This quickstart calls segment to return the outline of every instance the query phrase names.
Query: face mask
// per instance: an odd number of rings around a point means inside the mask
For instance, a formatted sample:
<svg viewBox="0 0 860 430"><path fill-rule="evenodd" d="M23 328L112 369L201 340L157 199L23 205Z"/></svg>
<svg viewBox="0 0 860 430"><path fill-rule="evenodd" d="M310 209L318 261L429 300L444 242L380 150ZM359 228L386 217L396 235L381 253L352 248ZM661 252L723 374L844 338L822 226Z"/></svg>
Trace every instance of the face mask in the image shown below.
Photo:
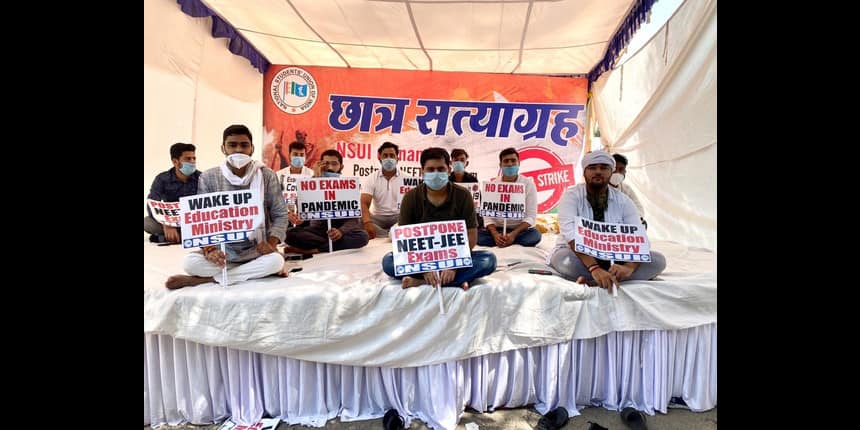
<svg viewBox="0 0 860 430"><path fill-rule="evenodd" d="M397 160L392 158L386 158L381 161L382 165L382 167L385 171L389 171L394 170L396 166Z"/></svg>
<svg viewBox="0 0 860 430"><path fill-rule="evenodd" d="M463 173L465 170L465 163L461 161L454 161L453 164L453 171L457 173Z"/></svg>
<svg viewBox="0 0 860 430"><path fill-rule="evenodd" d="M440 190L447 185L448 181L448 174L445 172L425 172L423 180L426 185L433 190L436 191Z"/></svg>
<svg viewBox="0 0 860 430"><path fill-rule="evenodd" d="M518 171L519 167L518 165L513 165L515 166L508 166L502 167L502 174L509 177L518 175Z"/></svg>
<svg viewBox="0 0 860 430"><path fill-rule="evenodd" d="M192 175L196 170L196 163L182 162L181 164L180 171L183 175L188 176Z"/></svg>
<svg viewBox="0 0 860 430"><path fill-rule="evenodd" d="M609 180L609 182L612 186L617 187L622 183L625 178L625 175L617 172L612 174Z"/></svg>
<svg viewBox="0 0 860 430"><path fill-rule="evenodd" d="M331 171L325 171L323 172L325 177L340 177L341 175L340 173Z"/></svg>
<svg viewBox="0 0 860 430"><path fill-rule="evenodd" d="M241 169L251 161L251 156L241 153L234 153L227 156L227 161L233 166L238 169Z"/></svg>
<svg viewBox="0 0 860 430"><path fill-rule="evenodd" d="M291 156L291 166L294 168L300 168L304 165L305 161L304 157L297 156L293 156L292 158Z"/></svg>

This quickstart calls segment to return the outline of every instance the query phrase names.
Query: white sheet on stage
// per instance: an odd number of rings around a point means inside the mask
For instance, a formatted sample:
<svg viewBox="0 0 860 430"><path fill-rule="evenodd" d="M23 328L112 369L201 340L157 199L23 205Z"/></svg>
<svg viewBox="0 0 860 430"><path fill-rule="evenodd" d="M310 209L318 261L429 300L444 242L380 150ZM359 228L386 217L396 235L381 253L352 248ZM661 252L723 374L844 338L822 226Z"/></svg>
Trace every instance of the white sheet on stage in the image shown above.
<svg viewBox="0 0 860 430"><path fill-rule="evenodd" d="M498 270L465 292L457 288L443 288L447 313L440 316L434 290L426 286L405 290L381 272L380 261L391 245L387 239L376 239L363 249L316 256L303 264L304 270L285 279L273 277L223 288L212 283L170 292L162 286L168 275L180 272L185 251L176 246L158 247L145 242L144 424L210 423L228 418L248 425L267 415L294 424L321 426L330 418L352 421L381 417L387 409L395 408L410 421L416 417L436 429L454 429L465 407L482 411L533 404L540 413L563 405L575 416L580 406L602 406L613 410L631 406L651 414L665 411L672 397L680 397L695 411L712 409L717 402L716 289L713 253L668 242L654 242L651 248L666 254L669 265L658 281L624 283L616 299L601 289L580 286L558 277L527 274L528 268L547 268L544 261L556 237L547 233L538 248L491 249L498 257Z"/></svg>
<svg viewBox="0 0 860 430"><path fill-rule="evenodd" d="M470 290L443 288L446 314L440 315L434 289L426 286L402 290L398 281L382 273L380 261L391 246L389 239L375 239L365 248L315 256L303 264L303 270L286 278L270 277L226 287L210 284L170 291L163 286L168 275L182 272L182 259L187 252L178 246L158 247L145 242L144 277L144 333L161 334L199 343L323 363L365 366L398 367L422 366L530 347L548 345L578 339L588 339L618 331L682 329L716 323L716 280L713 254L656 241L651 248L666 253L670 265L658 281L624 282L616 299L601 289L582 286L558 277L527 274L528 268L548 268L543 262L556 236L547 233L538 248L513 247L492 250L498 257L498 271L475 282Z"/></svg>

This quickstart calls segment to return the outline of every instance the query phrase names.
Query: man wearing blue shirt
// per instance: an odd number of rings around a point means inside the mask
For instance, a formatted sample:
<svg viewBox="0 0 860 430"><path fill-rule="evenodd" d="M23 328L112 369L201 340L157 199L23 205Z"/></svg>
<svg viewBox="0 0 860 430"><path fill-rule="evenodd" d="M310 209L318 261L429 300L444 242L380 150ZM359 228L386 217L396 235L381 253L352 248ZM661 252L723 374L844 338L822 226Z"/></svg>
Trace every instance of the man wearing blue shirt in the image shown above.
<svg viewBox="0 0 860 430"><path fill-rule="evenodd" d="M174 143L170 149L171 160L173 164L172 168L157 175L152 184L147 198L165 202L178 202L180 197L197 194L198 181L201 173L196 167L195 145L186 143ZM173 243L180 243L181 233L179 228L161 224L152 217L151 209L147 206L148 215L144 220L144 230L151 235L149 241L160 243L166 242Z"/></svg>

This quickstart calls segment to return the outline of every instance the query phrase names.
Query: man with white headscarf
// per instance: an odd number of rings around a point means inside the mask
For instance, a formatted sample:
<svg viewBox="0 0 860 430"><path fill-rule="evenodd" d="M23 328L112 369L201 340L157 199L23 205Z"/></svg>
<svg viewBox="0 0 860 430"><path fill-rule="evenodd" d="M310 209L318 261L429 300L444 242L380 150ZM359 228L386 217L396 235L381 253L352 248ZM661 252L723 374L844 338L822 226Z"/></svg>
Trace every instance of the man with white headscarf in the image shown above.
<svg viewBox="0 0 860 430"><path fill-rule="evenodd" d="M172 289L212 282L232 284L281 272L284 265L283 256L277 252L277 244L285 239L288 217L288 211L281 192L281 186L274 171L259 162L251 159L254 149L250 130L245 125L232 125L224 129L221 148L227 159L220 166L209 169L200 176L197 194L248 189L260 190L263 197L264 223L247 240L225 244L226 254L217 246L204 246L201 252L193 252L187 255L184 262L184 269L189 275L173 275L166 282L166 287ZM221 273L226 264L226 281Z"/></svg>
<svg viewBox="0 0 860 430"><path fill-rule="evenodd" d="M583 156L582 165L585 182L567 188L562 195L558 208L560 232L556 246L549 258L549 264L564 277L581 283L588 282L609 289L612 285L624 280L651 280L665 270L666 262L665 257L658 252L650 251L651 262L612 262L598 259L590 255L574 251L574 234L577 216L600 222L641 225L639 213L629 197L609 185L609 181L615 167L615 160L611 155L603 151L593 151Z"/></svg>

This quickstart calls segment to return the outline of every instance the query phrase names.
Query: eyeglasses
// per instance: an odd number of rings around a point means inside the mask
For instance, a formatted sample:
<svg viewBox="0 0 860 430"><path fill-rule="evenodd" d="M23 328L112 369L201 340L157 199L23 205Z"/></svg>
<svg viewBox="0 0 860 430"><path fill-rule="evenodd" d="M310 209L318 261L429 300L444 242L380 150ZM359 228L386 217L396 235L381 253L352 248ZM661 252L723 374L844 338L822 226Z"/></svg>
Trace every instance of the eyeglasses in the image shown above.
<svg viewBox="0 0 860 430"><path fill-rule="evenodd" d="M234 149L240 146L242 147L240 148L250 148L252 143L248 142L227 142L225 145L230 148Z"/></svg>

